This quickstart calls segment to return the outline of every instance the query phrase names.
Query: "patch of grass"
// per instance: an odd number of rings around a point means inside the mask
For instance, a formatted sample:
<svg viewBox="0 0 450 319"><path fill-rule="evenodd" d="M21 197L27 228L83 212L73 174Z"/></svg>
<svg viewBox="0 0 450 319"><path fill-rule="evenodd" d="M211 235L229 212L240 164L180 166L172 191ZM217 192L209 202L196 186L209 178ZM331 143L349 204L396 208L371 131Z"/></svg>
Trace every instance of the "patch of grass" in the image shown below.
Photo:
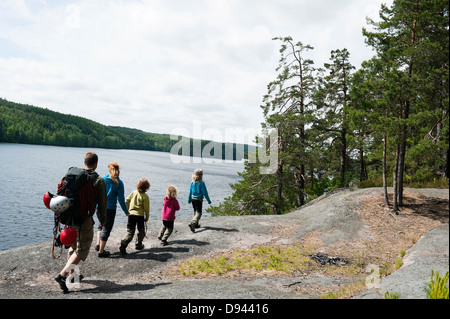
<svg viewBox="0 0 450 319"><path fill-rule="evenodd" d="M399 257L396 258L395 263L395 270L396 270L400 269L403 265L403 260L402 260L406 254L406 250L403 249L400 253Z"/></svg>
<svg viewBox="0 0 450 319"><path fill-rule="evenodd" d="M209 260L202 260L195 258L193 258L183 263L180 267L180 272L184 275L195 275L200 273L207 274L213 274L220 275L226 272L234 269L234 266L231 264L226 256L220 256L216 258Z"/></svg>
<svg viewBox="0 0 450 319"><path fill-rule="evenodd" d="M308 256L309 251L303 249L298 246L288 247L277 247L261 246L252 249L242 250L236 250L232 252L220 255L216 257L201 260L196 258L191 259L182 263L179 267L182 274L188 276L195 275L200 273L206 275L221 275L228 272L236 270L247 270L260 271L273 270L288 273L297 270L304 271L315 264Z"/></svg>
<svg viewBox="0 0 450 319"><path fill-rule="evenodd" d="M347 299L352 297L366 290L365 280L361 280L353 283L342 285L337 289L331 291L322 296L321 299Z"/></svg>
<svg viewBox="0 0 450 319"><path fill-rule="evenodd" d="M400 297L400 292L392 292L386 291L384 297L384 299L399 299Z"/></svg>
<svg viewBox="0 0 450 319"><path fill-rule="evenodd" d="M185 276L207 276L214 275L219 276L236 272L275 272L287 274L299 272L305 273L320 269L325 272L336 274L353 275L363 272L363 265L350 264L343 266L321 266L309 257L313 252L312 247L300 245L294 246L261 246L250 249L239 249L210 258L204 259L193 258L182 263L178 267L180 272Z"/></svg>
<svg viewBox="0 0 450 319"><path fill-rule="evenodd" d="M397 270L403 266L403 262L401 258L397 258L395 261L395 269Z"/></svg>
<svg viewBox="0 0 450 319"><path fill-rule="evenodd" d="M251 249L240 249L211 258L201 260L194 258L182 263L179 268L182 274L187 276L194 275L201 273L207 275L221 275L228 272L236 270L261 271L266 271L270 270L288 273L297 270L304 271L314 266L315 263L307 256L311 251L301 246L283 246L277 247L262 246Z"/></svg>

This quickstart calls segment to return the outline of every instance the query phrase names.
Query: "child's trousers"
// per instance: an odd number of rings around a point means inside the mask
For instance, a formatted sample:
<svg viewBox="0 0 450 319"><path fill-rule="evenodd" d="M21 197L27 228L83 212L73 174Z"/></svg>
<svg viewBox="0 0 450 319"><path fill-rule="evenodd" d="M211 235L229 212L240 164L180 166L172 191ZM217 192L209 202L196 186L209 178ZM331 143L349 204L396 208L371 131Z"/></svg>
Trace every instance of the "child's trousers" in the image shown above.
<svg viewBox="0 0 450 319"><path fill-rule="evenodd" d="M194 215L192 220L192 224L196 227L199 227L199 222L202 215L202 207L203 201L200 199L198 199L192 198L192 203L194 211Z"/></svg>
<svg viewBox="0 0 450 319"><path fill-rule="evenodd" d="M168 241L167 240L172 233L173 231L174 225L174 221L168 221L162 220L163 224L160 230L158 237L159 238L164 241Z"/></svg>
<svg viewBox="0 0 450 319"><path fill-rule="evenodd" d="M142 246L142 242L145 236L145 231L144 216L137 216L131 215L128 217L127 228L127 232L125 236L122 240L121 243L121 247L122 247L126 248L128 245L132 240L134 236L136 228L138 229L138 233L136 242L136 246Z"/></svg>

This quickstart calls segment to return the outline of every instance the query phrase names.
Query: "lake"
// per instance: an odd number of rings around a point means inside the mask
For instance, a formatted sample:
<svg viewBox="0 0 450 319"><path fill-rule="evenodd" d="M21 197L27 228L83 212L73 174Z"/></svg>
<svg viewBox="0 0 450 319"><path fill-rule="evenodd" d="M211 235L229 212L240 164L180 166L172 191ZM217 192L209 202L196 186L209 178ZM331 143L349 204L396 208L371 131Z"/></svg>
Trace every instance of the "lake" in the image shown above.
<svg viewBox="0 0 450 319"><path fill-rule="evenodd" d="M170 153L128 150L110 150L106 149L61 147L0 143L0 235L0 251L51 240L53 236L52 232L54 227L53 212L47 209L43 203L43 195L47 192L56 193L57 185L70 166L84 167L84 155L90 151L95 152L99 157L97 172L101 177L107 174L107 164L112 161L118 161L121 170L120 177L125 186L125 197L135 189L137 181L143 177L148 179L152 185L147 193L150 198L150 220L159 220L167 185L174 184L179 190L178 198L181 208L176 214L176 218L190 218L192 214L192 207L187 201L192 173L197 168L202 168L204 172L204 178L212 204L216 205L232 194L230 183L236 183L239 179L238 173L244 169L244 162L234 162L216 161L212 163L208 163L198 158L189 158L177 163L171 159ZM118 204L116 219L117 224L127 223L127 218ZM204 209L210 206L204 201ZM205 218L209 215L204 212ZM97 218L93 217L97 224Z"/></svg>

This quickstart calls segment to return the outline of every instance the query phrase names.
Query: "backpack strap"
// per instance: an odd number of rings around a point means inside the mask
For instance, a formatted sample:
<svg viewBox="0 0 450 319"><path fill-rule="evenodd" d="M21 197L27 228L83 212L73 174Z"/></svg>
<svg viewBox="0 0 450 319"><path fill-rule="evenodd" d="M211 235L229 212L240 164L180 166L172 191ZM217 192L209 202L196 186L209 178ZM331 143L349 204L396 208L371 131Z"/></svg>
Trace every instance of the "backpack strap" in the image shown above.
<svg viewBox="0 0 450 319"><path fill-rule="evenodd" d="M60 245L60 251L58 256L55 256L55 246L57 238L58 233L60 233L60 218L55 216L55 226L53 231L53 235L52 250L52 256L54 259L58 259L61 257L62 251L62 245Z"/></svg>

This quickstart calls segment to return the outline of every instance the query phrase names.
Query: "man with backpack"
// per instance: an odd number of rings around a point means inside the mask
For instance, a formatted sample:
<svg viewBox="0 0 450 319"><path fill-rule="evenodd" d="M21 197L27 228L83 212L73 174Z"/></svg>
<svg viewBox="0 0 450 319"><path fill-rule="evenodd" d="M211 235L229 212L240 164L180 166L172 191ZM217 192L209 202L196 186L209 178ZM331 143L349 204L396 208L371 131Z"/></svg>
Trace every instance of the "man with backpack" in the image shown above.
<svg viewBox="0 0 450 319"><path fill-rule="evenodd" d="M66 283L67 276L74 271L74 267L81 261L85 261L88 255L94 234L93 227L94 223L92 215L97 205L97 216L102 226L106 220L107 202L106 185L104 179L95 172L98 164L98 156L94 153L90 152L86 154L84 159L85 169L71 168L63 179L58 187L58 194L63 194L69 197L71 192L75 187L77 195L73 208L70 212L71 216L62 222L76 229L78 233L77 241L70 247L68 254L68 259L65 266L55 279L59 284L64 293L68 293L68 289ZM76 182L72 182L73 178L75 174L69 175L72 171L76 171L80 177ZM82 176L86 181L80 182ZM82 186L71 186L82 183Z"/></svg>

